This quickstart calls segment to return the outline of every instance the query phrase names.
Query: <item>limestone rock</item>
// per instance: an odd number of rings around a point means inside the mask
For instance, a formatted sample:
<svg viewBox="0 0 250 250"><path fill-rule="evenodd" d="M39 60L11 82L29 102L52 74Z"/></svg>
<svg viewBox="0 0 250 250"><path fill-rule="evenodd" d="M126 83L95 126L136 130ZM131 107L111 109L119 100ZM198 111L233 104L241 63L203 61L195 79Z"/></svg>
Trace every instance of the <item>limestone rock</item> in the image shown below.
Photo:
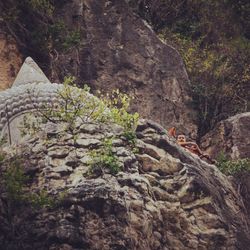
<svg viewBox="0 0 250 250"><path fill-rule="evenodd" d="M216 127L202 138L202 142L201 144L202 148L213 157L217 157L220 151L225 153L229 157L232 159L245 158L250 158L250 112L238 114L225 120L220 122Z"/></svg>
<svg viewBox="0 0 250 250"><path fill-rule="evenodd" d="M8 215L8 198L5 187L0 179L0 244L3 249L34 249L70 249L75 250L96 249L139 249L232 249L247 249L250 243L249 232L249 213L244 208L240 196L232 184L230 179L225 176L214 166L206 163L183 150L170 138L160 132L163 128L149 121L144 120L138 128L137 133L141 135L138 141L139 151L136 155L132 152L128 142L123 139L123 146L114 144L113 151L123 165L122 171L115 175L105 170L99 175L89 175L88 165L90 148L78 148L77 144L68 145L67 133L59 138L51 135L45 145L39 134L28 142L17 151L25 155L25 171L30 178L26 192L31 193L46 190L56 203L54 207L46 207L36 210L30 208L28 204L21 203ZM120 132L110 126L102 124L96 132L98 136L109 131L113 137L120 137ZM62 133L60 125L53 126L53 134ZM66 144L70 153L64 158L60 152L64 152ZM88 137L85 130L78 134L79 138ZM127 156L133 160L126 165L124 161ZM6 168L5 162L0 165L1 170ZM94 136L93 130L89 130L89 136ZM70 166L66 164L70 161Z"/></svg>
<svg viewBox="0 0 250 250"><path fill-rule="evenodd" d="M78 78L80 83L85 82L89 83L93 90L103 90L107 92L117 88L135 98L132 102L133 109L139 112L142 116L160 123L167 128L174 126L184 133L196 132L196 126L194 121L195 111L186 104L190 101L190 96L188 95L189 81L184 64L179 53L172 47L165 44L158 38L154 32L129 6L126 0L115 1L97 0L99 1L87 0L81 1L68 1L60 10L60 18L63 18L69 27L73 27L77 24L85 38L83 39L84 46L80 46L78 53L73 50L67 53L60 53L59 57L52 62L54 66L54 80L59 82L63 80L64 76L70 73ZM82 15L75 17L75 13L82 9Z"/></svg>

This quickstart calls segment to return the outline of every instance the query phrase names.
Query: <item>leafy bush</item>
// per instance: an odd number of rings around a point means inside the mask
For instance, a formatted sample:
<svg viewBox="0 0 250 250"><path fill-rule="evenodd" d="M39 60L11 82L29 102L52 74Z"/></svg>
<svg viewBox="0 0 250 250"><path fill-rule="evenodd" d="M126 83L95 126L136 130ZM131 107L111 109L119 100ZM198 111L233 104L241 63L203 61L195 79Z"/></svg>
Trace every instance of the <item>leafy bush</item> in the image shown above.
<svg viewBox="0 0 250 250"><path fill-rule="evenodd" d="M69 30L65 24L62 20L58 20L48 26L48 36L51 37L51 41L53 48L54 48L60 52L61 51L67 51L72 48L74 47L78 47L80 45L81 41L81 34L79 30Z"/></svg>
<svg viewBox="0 0 250 250"><path fill-rule="evenodd" d="M50 16L52 16L54 9L54 7L50 0L26 0L23 2L27 2L27 5L30 5L32 9L38 12L41 12Z"/></svg>
<svg viewBox="0 0 250 250"><path fill-rule="evenodd" d="M32 207L36 208L45 207L54 207L56 203L56 201L53 197L49 196L49 194L44 190L42 190L38 193L31 193L25 196L26 200L32 205Z"/></svg>
<svg viewBox="0 0 250 250"><path fill-rule="evenodd" d="M127 95L119 92L119 90L113 91L112 95L107 94L107 95L100 94L100 98L95 97L89 93L90 89L86 84L83 89L77 88L74 84L75 77L65 77L63 88L58 91L59 99L59 103L51 105L46 105L38 112L49 121L56 123L61 122L66 122L70 131L73 132L78 122L84 123L90 121L109 123L115 123L123 127L125 133L132 133L135 131L139 117L138 113L131 114L128 112L130 99Z"/></svg>
<svg viewBox="0 0 250 250"><path fill-rule="evenodd" d="M124 132L125 136L126 134L131 136L135 130L136 129L139 118L139 114L138 113L130 114L128 111L131 99L126 94L122 93L117 89L118 90L113 90L110 95L108 94L104 95L100 95L100 99L102 100L104 104L109 110L107 114L107 120L110 121L110 120L115 123L122 126L124 128Z"/></svg>
<svg viewBox="0 0 250 250"><path fill-rule="evenodd" d="M247 171L250 171L250 160L249 158L233 160L227 160L226 156L222 153L221 153L218 158L217 161L218 161L217 166L220 170L222 172L227 175L233 175Z"/></svg>
<svg viewBox="0 0 250 250"><path fill-rule="evenodd" d="M23 160L19 157L13 157L7 166L7 170L3 174L4 185L7 193L10 200L17 201L23 200L24 198L24 185L27 180L27 178L24 173L23 166L22 168Z"/></svg>
<svg viewBox="0 0 250 250"><path fill-rule="evenodd" d="M119 163L118 158L114 153L112 149L113 149L113 145L112 147L113 142L112 138L108 138L110 139L104 139L102 147L100 149L92 150L89 155L91 159L89 163L90 167L90 173L99 174L103 173L105 169L109 169L110 173L114 174L118 173L121 169L121 167Z"/></svg>
<svg viewBox="0 0 250 250"><path fill-rule="evenodd" d="M15 204L20 202L31 205L32 207L37 209L43 207L53 207L56 203L60 201L61 197L55 199L48 194L46 190L41 190L37 193L33 192L27 192L29 177L25 174L24 169L24 161L22 157L16 155L8 159L3 160L5 165L6 165L6 169L3 173L2 178L2 182L1 184L3 187L11 204L15 206Z"/></svg>
<svg viewBox="0 0 250 250"><path fill-rule="evenodd" d="M21 136L23 137L28 134L32 136L33 135L34 135L39 131L41 130L40 125L42 122L42 118L39 117L35 115L35 116L31 114L27 114L23 116L22 122L19 126L20 132L21 132Z"/></svg>
<svg viewBox="0 0 250 250"><path fill-rule="evenodd" d="M5 155L6 153L2 150L2 146L7 142L7 136L5 136L1 138L0 141L0 164L4 161L5 157Z"/></svg>

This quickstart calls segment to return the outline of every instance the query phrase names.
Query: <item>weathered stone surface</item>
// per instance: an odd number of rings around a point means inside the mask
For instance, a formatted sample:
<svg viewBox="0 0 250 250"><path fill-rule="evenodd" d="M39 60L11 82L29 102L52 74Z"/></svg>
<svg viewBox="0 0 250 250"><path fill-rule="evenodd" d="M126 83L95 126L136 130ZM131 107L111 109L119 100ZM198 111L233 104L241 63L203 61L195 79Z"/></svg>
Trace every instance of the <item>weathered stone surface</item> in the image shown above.
<svg viewBox="0 0 250 250"><path fill-rule="evenodd" d="M0 91L9 88L14 80L21 65L22 61L22 55L18 48L16 42L10 35L6 35L1 29L0 31ZM2 24L2 20L0 20L0 27Z"/></svg>
<svg viewBox="0 0 250 250"><path fill-rule="evenodd" d="M177 144L166 135L159 132L160 126L156 128L145 120L145 125L139 127L140 138L139 143L139 153L135 155L131 152L128 142L123 141L123 146L114 144L114 152L121 162L126 156L135 159L132 164L124 165L123 170L116 175L112 175L106 169L100 176L88 176L89 148L79 149L74 143L70 147L70 154L65 158L53 158L55 146L63 151L67 142L67 135L58 138L52 136L45 145L42 138L32 139L27 143L28 147L21 146L27 156L25 172L30 175L28 192L33 192L39 190L47 190L53 198L63 197L55 207L35 210L24 204L14 208L11 216L7 217L8 211L7 200L4 186L0 185L0 242L2 249L71 249L75 250L94 249L177 249L247 249L250 243L249 232L249 214L244 210L239 195L228 178L218 171L215 166L207 164L181 149ZM106 133L107 129L115 136L121 136L112 131L111 127L103 125L97 130L98 135ZM145 169L143 157L150 158L149 170ZM74 163L74 167L65 165L69 158ZM32 153L33 144L37 148ZM54 162L54 166L49 166L50 162ZM86 137L86 130L81 134ZM55 125L53 132L57 134ZM9 229L14 226L15 231ZM1 169L6 166L2 163Z"/></svg>
<svg viewBox="0 0 250 250"><path fill-rule="evenodd" d="M53 81L62 81L65 75L70 73L79 79L79 83L86 82L92 87L93 91L100 90L107 92L117 88L131 96L136 98L132 101L133 109L138 111L142 116L160 123L167 128L174 126L178 127L178 130L187 133L196 132L196 127L193 119L195 115L193 109L186 105L191 100L188 95L189 83L188 77L182 60L179 53L172 47L165 44L159 39L151 28L137 15L130 8L126 0L115 1L97 0L83 0L79 1L68 1L58 12L61 18L63 17L69 27L75 27L77 24L82 34L84 45L75 50L71 50L67 53L61 53L57 58L52 58L53 70ZM80 15L76 15L80 9L82 10Z"/></svg>
<svg viewBox="0 0 250 250"><path fill-rule="evenodd" d="M24 62L16 77L15 81L13 83L12 87L16 87L22 85L31 83L31 84L40 82L47 83L51 83L39 67L33 60L31 57L28 57Z"/></svg>
<svg viewBox="0 0 250 250"><path fill-rule="evenodd" d="M224 152L226 155L232 159L245 158L250 158L250 112L239 114L225 120L221 122L211 131L202 138L202 143L201 145L205 150L208 153L213 157L217 157L220 152Z"/></svg>
<svg viewBox="0 0 250 250"><path fill-rule="evenodd" d="M100 140L94 139L78 139L77 138L76 143L79 147L86 147L84 148L89 147L94 147L98 145L100 145Z"/></svg>

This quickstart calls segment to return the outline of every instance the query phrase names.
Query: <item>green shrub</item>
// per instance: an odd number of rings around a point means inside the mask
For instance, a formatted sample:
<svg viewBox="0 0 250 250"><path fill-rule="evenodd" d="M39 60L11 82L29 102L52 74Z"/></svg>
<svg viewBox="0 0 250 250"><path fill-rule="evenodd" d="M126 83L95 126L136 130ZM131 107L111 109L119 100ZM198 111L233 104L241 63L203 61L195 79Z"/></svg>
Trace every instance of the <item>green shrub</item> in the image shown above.
<svg viewBox="0 0 250 250"><path fill-rule="evenodd" d="M7 165L7 169L3 174L4 185L8 196L10 200L19 201L24 199L24 187L25 183L27 180L27 178L24 173L23 166L23 160L19 157L13 157Z"/></svg>
<svg viewBox="0 0 250 250"><path fill-rule="evenodd" d="M13 156L13 157L3 162L6 164L6 170L3 174L2 182L3 188L6 192L8 198L12 205L17 204L15 202L28 204L37 209L44 207L52 207L56 205L60 201L61 197L55 199L51 196L45 190L41 190L38 192L27 192L28 186L29 177L25 174L24 169L24 161L22 157L17 156Z"/></svg>
<svg viewBox="0 0 250 250"><path fill-rule="evenodd" d="M21 134L22 137L28 135L28 134L32 136L33 135L34 135L41 130L40 125L42 122L42 118L35 115L35 116L31 114L28 114L24 115L21 123L19 127Z"/></svg>
<svg viewBox="0 0 250 250"><path fill-rule="evenodd" d="M124 133L126 134L130 134L130 136L135 129L136 129L139 117L139 113L130 114L128 111L131 99L127 94L121 93L118 89L111 92L111 95L107 94L105 96L103 95L100 96L101 100L103 100L104 104L109 108L110 112L108 114L113 122L119 125L121 125L124 129Z"/></svg>
<svg viewBox="0 0 250 250"><path fill-rule="evenodd" d="M44 190L39 191L41 192L36 193L32 193L25 196L26 200L32 205L32 207L36 208L47 207L54 207L56 203L56 201L53 197L49 196L49 194Z"/></svg>
<svg viewBox="0 0 250 250"><path fill-rule="evenodd" d="M89 122L116 123L124 128L124 133L131 134L135 131L139 117L138 113L131 114L128 112L130 100L130 98L125 94L120 93L119 90L113 91L111 95L107 94L106 95L100 94L99 99L89 93L90 89L86 84L83 89L77 88L74 83L75 77L65 77L63 88L58 93L59 99L59 103L52 106L50 105L44 106L42 110L38 110L41 115L49 121L56 123L61 122L67 123L70 130L74 130L77 122L81 121L82 123Z"/></svg>
<svg viewBox="0 0 250 250"><path fill-rule="evenodd" d="M26 2L34 11L39 12L45 14L49 16L52 16L54 9L54 7L50 0L27 0L23 1Z"/></svg>
<svg viewBox="0 0 250 250"><path fill-rule="evenodd" d="M138 147L136 145L137 140L136 133L134 130L129 130L131 131L125 131L123 134L123 135L127 140L129 144L129 146L133 153L138 153Z"/></svg>
<svg viewBox="0 0 250 250"><path fill-rule="evenodd" d="M48 26L48 35L51 39L54 48L59 51L66 51L74 47L78 47L80 45L81 41L81 32L78 30L72 30L74 31L69 30L65 24L62 20L58 20Z"/></svg>
<svg viewBox="0 0 250 250"><path fill-rule="evenodd" d="M5 154L4 153L0 151L0 163L2 163L3 162L5 158Z"/></svg>
<svg viewBox="0 0 250 250"><path fill-rule="evenodd" d="M7 136L4 136L4 137L0 139L0 164L4 161L6 153L2 150L2 146L6 143L7 143Z"/></svg>
<svg viewBox="0 0 250 250"><path fill-rule="evenodd" d="M250 171L250 160L249 158L233 160L228 160L225 155L226 154L221 153L218 158L217 161L217 166L220 170L222 172L227 175L233 175L247 171Z"/></svg>
<svg viewBox="0 0 250 250"><path fill-rule="evenodd" d="M104 172L104 168L109 170L111 174L115 174L119 172L121 169L121 167L119 163L118 158L113 151L113 145L112 147L113 142L112 138L108 138L110 139L104 139L102 147L100 149L92 150L89 154L89 155L91 159L89 163L90 167L90 173L92 173L97 174L95 173L101 174Z"/></svg>

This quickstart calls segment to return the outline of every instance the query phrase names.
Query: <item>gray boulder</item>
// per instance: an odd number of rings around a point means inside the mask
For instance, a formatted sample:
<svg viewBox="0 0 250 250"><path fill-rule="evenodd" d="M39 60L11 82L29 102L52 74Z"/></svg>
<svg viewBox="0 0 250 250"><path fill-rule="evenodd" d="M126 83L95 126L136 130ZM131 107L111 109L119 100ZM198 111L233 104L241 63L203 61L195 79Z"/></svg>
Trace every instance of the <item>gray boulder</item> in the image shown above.
<svg viewBox="0 0 250 250"><path fill-rule="evenodd" d="M233 159L246 158L250 158L250 112L238 114L220 122L216 127L202 138L201 143L202 148L209 154L214 158L216 158L220 152L224 152L229 158Z"/></svg>

